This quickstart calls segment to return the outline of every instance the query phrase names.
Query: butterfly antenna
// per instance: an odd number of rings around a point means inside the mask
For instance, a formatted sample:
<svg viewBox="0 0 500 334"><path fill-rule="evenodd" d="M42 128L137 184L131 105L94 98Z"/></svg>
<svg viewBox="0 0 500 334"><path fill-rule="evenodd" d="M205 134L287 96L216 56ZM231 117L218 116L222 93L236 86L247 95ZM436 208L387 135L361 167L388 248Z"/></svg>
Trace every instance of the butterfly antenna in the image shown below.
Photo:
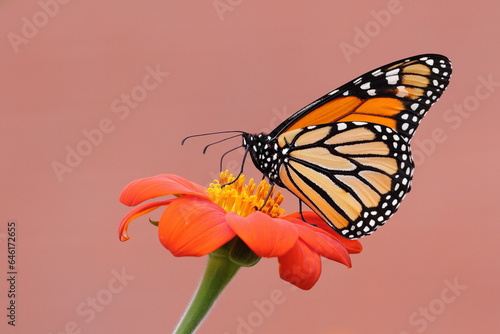
<svg viewBox="0 0 500 334"><path fill-rule="evenodd" d="M222 171L223 160L225 156L231 152L236 150L242 147L244 147L244 145L240 145L236 147L229 150L222 155L220 161L220 171Z"/></svg>
<svg viewBox="0 0 500 334"><path fill-rule="evenodd" d="M213 145L229 140L233 138L235 138L241 136L241 134L237 134L217 141L211 143L205 146L202 152L204 154L205 154L208 148ZM238 146L238 148L240 147L242 146ZM233 148L232 150L234 150Z"/></svg>
<svg viewBox="0 0 500 334"><path fill-rule="evenodd" d="M181 141L181 145L185 145L184 144L188 139L196 137L206 136L220 134L237 133L241 135L245 133L244 131L217 131L219 132L214 132L199 134L191 135L186 137Z"/></svg>

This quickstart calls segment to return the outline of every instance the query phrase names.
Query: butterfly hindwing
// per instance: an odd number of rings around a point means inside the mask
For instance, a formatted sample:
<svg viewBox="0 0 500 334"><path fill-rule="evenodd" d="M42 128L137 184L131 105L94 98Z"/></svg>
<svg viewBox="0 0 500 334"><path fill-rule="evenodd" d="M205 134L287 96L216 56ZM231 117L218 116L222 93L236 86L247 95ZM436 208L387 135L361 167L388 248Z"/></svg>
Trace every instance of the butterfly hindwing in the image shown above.
<svg viewBox="0 0 500 334"><path fill-rule="evenodd" d="M295 136L285 133L278 138L278 142L283 142L287 155L279 169L279 177L282 184L296 195L317 213L334 229L347 238L357 238L370 234L386 221L398 208L403 198L410 189L413 166L409 145L397 132L389 127L371 123L359 122L340 122L301 129Z"/></svg>

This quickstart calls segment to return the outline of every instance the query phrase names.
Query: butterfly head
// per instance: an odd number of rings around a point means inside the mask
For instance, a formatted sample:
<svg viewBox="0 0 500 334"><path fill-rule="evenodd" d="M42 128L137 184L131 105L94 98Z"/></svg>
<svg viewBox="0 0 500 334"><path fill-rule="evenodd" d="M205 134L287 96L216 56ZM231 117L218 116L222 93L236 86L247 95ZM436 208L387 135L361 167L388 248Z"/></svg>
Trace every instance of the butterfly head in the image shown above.
<svg viewBox="0 0 500 334"><path fill-rule="evenodd" d="M281 184L278 173L280 167L283 162L283 155L279 146L277 140L266 134L262 133L255 135L247 133L243 133L243 145L249 153L255 166L273 183Z"/></svg>

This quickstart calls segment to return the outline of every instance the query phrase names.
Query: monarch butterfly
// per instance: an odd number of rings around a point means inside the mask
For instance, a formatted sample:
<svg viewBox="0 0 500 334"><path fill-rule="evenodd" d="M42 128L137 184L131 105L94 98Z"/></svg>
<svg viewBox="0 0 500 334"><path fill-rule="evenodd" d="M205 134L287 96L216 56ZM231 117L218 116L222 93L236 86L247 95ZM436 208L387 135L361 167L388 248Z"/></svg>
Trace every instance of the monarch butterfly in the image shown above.
<svg viewBox="0 0 500 334"><path fill-rule="evenodd" d="M452 69L450 60L444 56L435 54L424 54L394 62L369 72L325 95L296 112L268 134L262 133L256 135L238 131L238 135L225 139L241 136L246 150L244 160L249 152L254 165L274 184L288 189L322 218L332 228L346 238L355 239L371 234L395 213L406 194L410 191L414 165L410 148L410 141L421 119L442 94L448 85Z"/></svg>

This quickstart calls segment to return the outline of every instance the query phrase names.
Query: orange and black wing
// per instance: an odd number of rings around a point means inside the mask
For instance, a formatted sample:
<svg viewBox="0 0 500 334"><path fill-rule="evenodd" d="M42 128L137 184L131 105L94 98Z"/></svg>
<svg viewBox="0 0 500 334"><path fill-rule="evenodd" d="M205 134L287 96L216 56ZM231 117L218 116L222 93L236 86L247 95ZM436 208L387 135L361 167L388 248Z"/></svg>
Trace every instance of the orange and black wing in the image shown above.
<svg viewBox="0 0 500 334"><path fill-rule="evenodd" d="M414 166L408 143L390 127L366 122L340 122L294 130L282 135L279 140L288 153L279 170L279 178L282 184L297 196L320 216L334 229L347 238L358 238L372 233L396 212L403 198L410 190Z"/></svg>
<svg viewBox="0 0 500 334"><path fill-rule="evenodd" d="M438 100L448 85L452 70L450 60L443 55L428 54L413 57L397 61L369 72L318 99L300 110L286 120L271 132L270 136L274 138L285 132L310 126L330 123L362 121L383 125L391 128L400 134L409 138L413 135L420 121L434 102Z"/></svg>
<svg viewBox="0 0 500 334"><path fill-rule="evenodd" d="M451 73L451 64L446 57L438 55L421 55L393 63L372 71L333 91L297 112L275 129L268 137L270 141L274 141L279 162L272 166L273 173L268 174L271 180L289 189L319 215L334 229L347 238L358 238L372 233L395 213L406 194L410 191L414 165L410 149L410 140L422 118L433 104L442 94L448 84ZM261 161L260 169L264 171L270 161Z"/></svg>

